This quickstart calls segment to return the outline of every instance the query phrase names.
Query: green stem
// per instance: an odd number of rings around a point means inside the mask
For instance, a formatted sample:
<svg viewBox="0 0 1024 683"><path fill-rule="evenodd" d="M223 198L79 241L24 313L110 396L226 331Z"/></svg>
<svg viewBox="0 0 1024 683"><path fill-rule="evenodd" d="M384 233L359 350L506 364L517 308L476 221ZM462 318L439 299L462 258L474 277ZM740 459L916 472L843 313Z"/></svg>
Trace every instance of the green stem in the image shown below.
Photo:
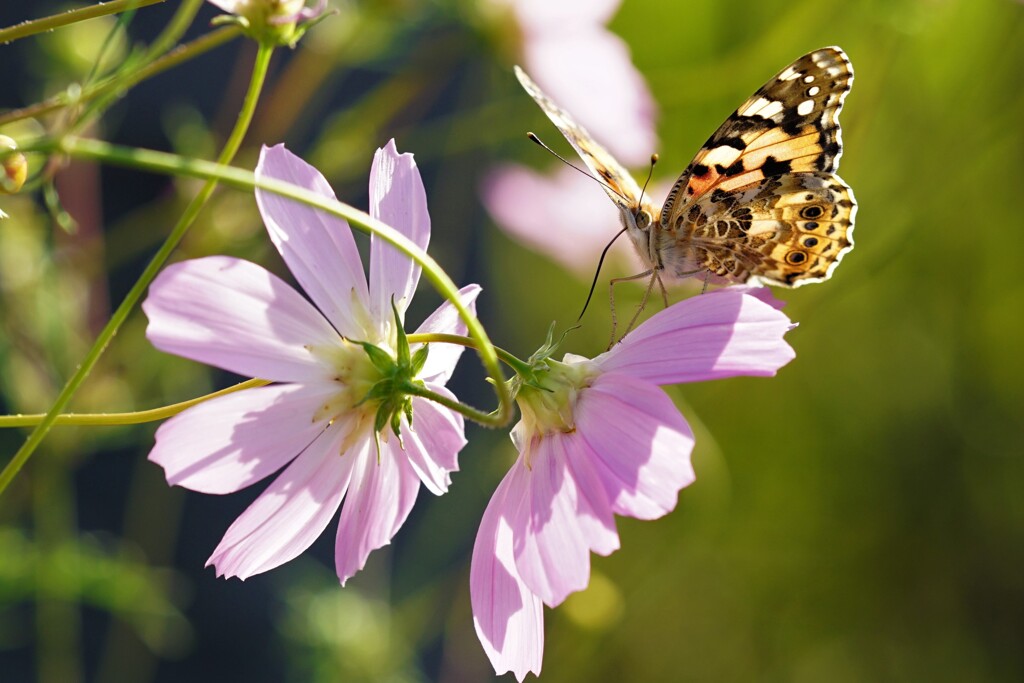
<svg viewBox="0 0 1024 683"><path fill-rule="evenodd" d="M400 389L405 394L418 396L435 402L463 415L469 416L467 412L479 412L458 401L410 382L401 384Z"/></svg>
<svg viewBox="0 0 1024 683"><path fill-rule="evenodd" d="M55 425L110 426L137 424L167 419L195 405L215 398L246 389L260 387L270 384L269 380L257 379L250 379L212 393L177 403L153 409L123 413L107 413L85 414L67 413L58 415L54 422ZM23 427L37 425L45 418L45 414L31 414L29 415L10 415L0 416L0 428L9 427Z"/></svg>
<svg viewBox="0 0 1024 683"><path fill-rule="evenodd" d="M163 245L113 314L82 362L65 385L43 419L30 434L23 445L0 473L0 494L4 491L41 442L90 372L112 339L198 215L217 185L217 179L212 176L188 206ZM274 46L261 45L256 57L249 86L235 125L218 159L219 164L227 164L233 159L251 122L263 85Z"/></svg>
<svg viewBox="0 0 1024 683"><path fill-rule="evenodd" d="M93 160L140 169L205 179L218 179L224 184L250 191L259 188L308 205L344 219L362 231L376 234L420 265L426 278L444 298L451 302L466 325L485 370L493 382L499 405L495 412L487 413L474 409L467 416L485 426L502 427L510 422L514 412L512 398L506 387L496 350L480 323L458 297L458 288L432 258L401 233L364 212L308 189L270 178L256 179L253 172L200 160L186 159L169 153L122 147L99 141L69 137L48 146L23 146L24 152L31 149L46 150L58 145L60 151L76 158Z"/></svg>
<svg viewBox="0 0 1024 683"><path fill-rule="evenodd" d="M63 134L75 134L83 129L104 110L120 97L135 82L134 77L141 70L169 51L177 42L188 28L204 0L183 0L177 11L165 28L138 59L126 60L126 66L113 76L109 85L74 121Z"/></svg>
<svg viewBox="0 0 1024 683"><path fill-rule="evenodd" d="M166 419L200 403L238 391L270 384L268 380L250 379L212 393L170 405L152 409L122 413L65 413L58 415L53 424L57 425L98 426L114 426L145 423ZM460 345L475 349L478 345L473 339L459 335L439 333L420 333L408 335L409 344L428 343L447 343ZM19 414L17 415L0 415L0 428L27 427L37 425L45 418L45 414ZM499 347L495 347L496 355L519 374L530 369L529 364L521 360ZM464 408L474 409L461 403L452 403L448 398L441 402L431 391L429 396L421 392L411 392L430 398L464 414Z"/></svg>
<svg viewBox="0 0 1024 683"><path fill-rule="evenodd" d="M188 28L205 0L184 0L179 8L161 34L152 42L146 51L142 64L147 64L170 50L178 41Z"/></svg>
<svg viewBox="0 0 1024 683"><path fill-rule="evenodd" d="M122 91L225 43L241 34L241 28L236 25L229 25L208 33L193 41L178 47L127 76L107 78L98 83L86 86L79 95L73 96L65 91L51 97L44 101L19 109L0 114L0 126L11 122L33 117L37 117L74 104L82 104L95 98L107 95L116 90Z"/></svg>
<svg viewBox="0 0 1024 683"><path fill-rule="evenodd" d="M459 335L440 333L419 333L407 335L409 344L422 343L429 343L433 342L454 344L476 349L478 345L474 339ZM526 362L513 355L500 347L495 346L495 351L499 359L521 376L531 371L531 366Z"/></svg>
<svg viewBox="0 0 1024 683"><path fill-rule="evenodd" d="M5 44L19 39L65 26L74 23L94 18L164 2L166 0L113 0L113 1L75 9L59 14L28 21L9 27L0 30L0 44Z"/></svg>

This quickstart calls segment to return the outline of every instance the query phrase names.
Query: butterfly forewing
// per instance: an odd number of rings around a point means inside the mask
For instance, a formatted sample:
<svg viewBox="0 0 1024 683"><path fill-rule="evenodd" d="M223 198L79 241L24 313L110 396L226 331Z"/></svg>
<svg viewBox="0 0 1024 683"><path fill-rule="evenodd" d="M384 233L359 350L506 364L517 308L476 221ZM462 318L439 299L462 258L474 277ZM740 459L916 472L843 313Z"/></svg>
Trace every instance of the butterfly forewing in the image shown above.
<svg viewBox="0 0 1024 683"><path fill-rule="evenodd" d="M853 79L852 65L841 49L830 47L808 53L780 72L737 109L708 140L671 189L661 214L661 226L671 229L694 200L717 189L731 191L758 182L766 177L805 172L834 173L842 150L838 116Z"/></svg>
<svg viewBox="0 0 1024 683"><path fill-rule="evenodd" d="M629 172L579 124L565 111L553 102L520 67L516 66L515 73L521 84L573 147L591 171L606 184L605 191L620 209L635 213L640 203L641 189Z"/></svg>

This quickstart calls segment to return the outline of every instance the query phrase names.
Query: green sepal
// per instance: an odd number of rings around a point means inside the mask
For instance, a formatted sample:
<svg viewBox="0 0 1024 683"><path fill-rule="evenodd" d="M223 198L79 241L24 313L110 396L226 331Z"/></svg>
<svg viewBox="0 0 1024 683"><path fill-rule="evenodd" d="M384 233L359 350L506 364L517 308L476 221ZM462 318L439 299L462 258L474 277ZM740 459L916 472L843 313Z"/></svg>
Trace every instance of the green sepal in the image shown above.
<svg viewBox="0 0 1024 683"><path fill-rule="evenodd" d="M391 416L387 401L378 407L375 417L374 428L374 434L379 433L388 423Z"/></svg>
<svg viewBox="0 0 1024 683"><path fill-rule="evenodd" d="M411 400L406 400L406 401L403 407L405 416L408 423L411 428L413 421L413 408Z"/></svg>
<svg viewBox="0 0 1024 683"><path fill-rule="evenodd" d="M411 367L410 347L399 312L392 296L391 303L395 320L397 341L396 348L397 363L400 368L406 369Z"/></svg>
<svg viewBox="0 0 1024 683"><path fill-rule="evenodd" d="M374 345L367 342L356 342L361 345L376 369L383 375L390 377L396 374L397 366L394 359L385 351Z"/></svg>
<svg viewBox="0 0 1024 683"><path fill-rule="evenodd" d="M244 30L247 30L251 27L248 18L241 16L230 14L222 14L213 18L209 23L213 26L221 26L234 24L237 25Z"/></svg>
<svg viewBox="0 0 1024 683"><path fill-rule="evenodd" d="M391 419L391 429L395 436L399 439L399 443L402 444L402 439L400 431L401 423L401 413L397 411L392 414Z"/></svg>
<svg viewBox="0 0 1024 683"><path fill-rule="evenodd" d="M417 377L423 368L428 357L429 349L429 345L423 345L413 354L411 364L411 377Z"/></svg>

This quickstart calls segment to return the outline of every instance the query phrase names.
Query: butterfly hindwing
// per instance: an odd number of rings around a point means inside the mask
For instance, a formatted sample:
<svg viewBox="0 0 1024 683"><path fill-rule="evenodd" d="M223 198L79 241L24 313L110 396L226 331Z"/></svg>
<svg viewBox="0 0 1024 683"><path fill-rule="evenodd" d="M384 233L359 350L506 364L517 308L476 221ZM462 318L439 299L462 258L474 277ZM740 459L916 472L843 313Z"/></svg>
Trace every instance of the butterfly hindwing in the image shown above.
<svg viewBox="0 0 1024 683"><path fill-rule="evenodd" d="M838 117L845 97L852 85L853 71L849 60L839 47L828 47L806 54L775 76L734 112L708 140L671 189L661 214L661 225L667 228L688 212L693 201L714 190L730 191L756 183L767 177L803 172L832 173L836 170L842 147Z"/></svg>
<svg viewBox="0 0 1024 683"><path fill-rule="evenodd" d="M695 200L685 220L690 226L685 234L665 235L665 239L676 241L662 244L662 254L678 254L685 262L668 262L665 266L677 270L705 269L738 282L754 277L765 283L780 286L795 286L827 279L845 253L853 247L852 232L856 206L851 190L834 174L816 172L783 175L763 179L753 186L728 192L718 189Z"/></svg>

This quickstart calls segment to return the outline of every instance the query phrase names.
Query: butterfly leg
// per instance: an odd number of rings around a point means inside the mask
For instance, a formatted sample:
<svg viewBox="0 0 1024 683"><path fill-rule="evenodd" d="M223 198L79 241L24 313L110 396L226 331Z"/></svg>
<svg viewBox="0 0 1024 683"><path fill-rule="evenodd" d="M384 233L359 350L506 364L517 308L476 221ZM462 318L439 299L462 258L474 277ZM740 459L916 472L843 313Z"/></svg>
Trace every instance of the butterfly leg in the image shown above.
<svg viewBox="0 0 1024 683"><path fill-rule="evenodd" d="M614 291L614 286L618 283L636 280L650 276L651 279L638 308L622 336L624 336L631 330L640 314L644 310L646 303L656 281L661 285L661 281L657 270L652 269L635 275L619 278L615 278L610 281L610 308L612 324L611 338L608 346L609 350L616 342L617 317L616 313ZM662 284L662 291L667 303L667 295Z"/></svg>

